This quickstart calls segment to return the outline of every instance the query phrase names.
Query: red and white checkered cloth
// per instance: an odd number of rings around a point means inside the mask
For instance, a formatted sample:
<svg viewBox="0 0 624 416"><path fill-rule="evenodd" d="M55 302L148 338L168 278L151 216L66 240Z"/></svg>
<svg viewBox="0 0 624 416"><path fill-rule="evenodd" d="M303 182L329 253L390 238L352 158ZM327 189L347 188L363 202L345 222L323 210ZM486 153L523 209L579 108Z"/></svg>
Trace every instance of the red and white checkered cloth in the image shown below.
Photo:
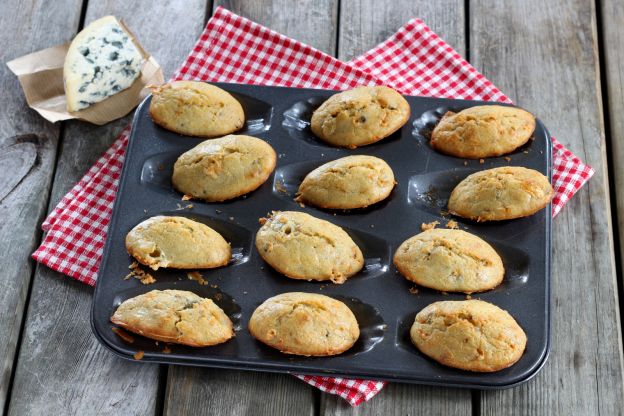
<svg viewBox="0 0 624 416"><path fill-rule="evenodd" d="M342 90L362 85L387 85L407 95L414 95L508 102L512 102L434 33L420 19L412 19L389 39L363 55L349 62L342 62L311 47L289 38L222 8L218 8L185 62L173 78L180 79ZM126 128L111 147L61 201L45 220L42 227L47 233L41 245L32 256L38 262L90 285L96 285L97 274L130 130ZM557 214L565 204L594 173L593 169L586 165L553 138L554 184L553 216ZM300 375L300 379L326 392L339 395L355 406L371 398L383 388L386 382Z"/></svg>

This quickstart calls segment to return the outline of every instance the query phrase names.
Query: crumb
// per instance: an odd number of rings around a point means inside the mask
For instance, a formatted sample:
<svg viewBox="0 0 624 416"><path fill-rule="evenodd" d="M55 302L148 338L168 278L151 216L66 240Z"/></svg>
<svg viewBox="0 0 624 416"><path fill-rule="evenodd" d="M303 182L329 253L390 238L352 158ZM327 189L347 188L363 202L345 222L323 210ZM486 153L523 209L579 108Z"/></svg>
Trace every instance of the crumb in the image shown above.
<svg viewBox="0 0 624 416"><path fill-rule="evenodd" d="M120 328L116 327L112 327L111 330L124 341L128 343L132 343L134 342L134 338L126 332Z"/></svg>
<svg viewBox="0 0 624 416"><path fill-rule="evenodd" d="M371 223L370 228L374 228L374 224L372 224Z"/></svg>
<svg viewBox="0 0 624 416"><path fill-rule="evenodd" d="M246 199L247 197L247 195L243 195L242 198L242 199Z"/></svg>
<svg viewBox="0 0 624 416"><path fill-rule="evenodd" d="M159 345L159 341L155 341L155 345L158 346Z"/></svg>
<svg viewBox="0 0 624 416"><path fill-rule="evenodd" d="M324 153L321 153L321 156L324 157Z"/></svg>
<svg viewBox="0 0 624 416"><path fill-rule="evenodd" d="M147 213L147 209L143 209L143 211L146 215Z"/></svg>
<svg viewBox="0 0 624 416"><path fill-rule="evenodd" d="M177 206L176 211L187 209L191 209L193 208L193 204L187 204L186 206L182 206L182 205L178 203L176 204Z"/></svg>
<svg viewBox="0 0 624 416"><path fill-rule="evenodd" d="M144 351L140 350L133 355L133 356L135 360L141 360L144 356Z"/></svg>
<svg viewBox="0 0 624 416"><path fill-rule="evenodd" d="M181 199L183 201L191 200L192 198L193 197L187 194L184 194Z"/></svg>
<svg viewBox="0 0 624 416"><path fill-rule="evenodd" d="M128 266L131 272L124 277L124 280L127 280L133 277L141 281L141 283L145 285L152 284L156 282L156 280L151 274L146 272L139 266L138 262L135 261Z"/></svg>
<svg viewBox="0 0 624 416"><path fill-rule="evenodd" d="M215 284L211 284L210 286L211 288L215 288L215 289L219 287Z"/></svg>
<svg viewBox="0 0 624 416"><path fill-rule="evenodd" d="M162 352L166 354L170 354L172 352L168 345L165 345L165 346L162 351Z"/></svg>
<svg viewBox="0 0 624 416"><path fill-rule="evenodd" d="M528 154L529 152L530 151L526 150L522 152L525 154Z"/></svg>
<svg viewBox="0 0 624 416"><path fill-rule="evenodd" d="M446 228L453 229L459 229L458 224L457 222L453 220L449 220L446 225Z"/></svg>
<svg viewBox="0 0 624 416"><path fill-rule="evenodd" d="M505 161L509 162L511 161L511 157L507 156L503 158L505 159L503 160L507 160Z"/></svg>
<svg viewBox="0 0 624 416"><path fill-rule="evenodd" d="M449 212L445 210L441 210L440 213L441 216L445 217L449 215Z"/></svg>
<svg viewBox="0 0 624 416"><path fill-rule="evenodd" d="M222 211L217 209L215 210L216 214L218 214L222 213Z"/></svg>
<svg viewBox="0 0 624 416"><path fill-rule="evenodd" d="M218 301L221 301L223 299L223 295L221 293L217 293L214 295L214 299Z"/></svg>
<svg viewBox="0 0 624 416"><path fill-rule="evenodd" d="M465 161L463 162L464 166L468 166L468 161Z"/></svg>
<svg viewBox="0 0 624 416"><path fill-rule="evenodd" d="M264 270L264 267L262 266L259 268L262 270Z"/></svg>
<svg viewBox="0 0 624 416"><path fill-rule="evenodd" d="M283 182L276 181L275 186L276 190L281 193L288 194L288 192L286 188L283 183Z"/></svg>
<svg viewBox="0 0 624 416"><path fill-rule="evenodd" d="M409 291L412 294L418 294L418 292L419 292L417 287L415 286L414 286L410 288Z"/></svg>
<svg viewBox="0 0 624 416"><path fill-rule="evenodd" d="M485 160L484 162L484 159L479 159L479 163L482 164L484 164Z"/></svg>
<svg viewBox="0 0 624 416"><path fill-rule="evenodd" d="M472 296L470 294L466 294L466 299L468 300L472 299Z"/></svg>
<svg viewBox="0 0 624 416"><path fill-rule="evenodd" d="M156 282L156 280L151 274L147 273L145 273L145 275L139 279L140 281L143 285L147 285L152 284Z"/></svg>
<svg viewBox="0 0 624 416"><path fill-rule="evenodd" d="M243 291L243 293L245 296L248 292L247 291Z"/></svg>
<svg viewBox="0 0 624 416"><path fill-rule="evenodd" d="M200 285L204 285L208 284L208 281L203 278L199 271L190 271L192 272L187 272L187 276L189 280L193 280L197 281Z"/></svg>
<svg viewBox="0 0 624 416"><path fill-rule="evenodd" d="M441 294L445 296L448 296L448 292L444 291L442 291Z"/></svg>
<svg viewBox="0 0 624 416"><path fill-rule="evenodd" d="M301 208L305 208L305 207L304 203L300 202L299 201L299 205Z"/></svg>
<svg viewBox="0 0 624 416"><path fill-rule="evenodd" d="M232 216L230 217L229 218L230 221L234 221L234 217Z"/></svg>
<svg viewBox="0 0 624 416"><path fill-rule="evenodd" d="M440 222L438 221L432 221L434 222L426 223L422 223L421 226L421 231L425 231L433 229L435 229L436 226L440 224Z"/></svg>
<svg viewBox="0 0 624 416"><path fill-rule="evenodd" d="M334 213L333 212L333 216L336 216L338 214Z"/></svg>

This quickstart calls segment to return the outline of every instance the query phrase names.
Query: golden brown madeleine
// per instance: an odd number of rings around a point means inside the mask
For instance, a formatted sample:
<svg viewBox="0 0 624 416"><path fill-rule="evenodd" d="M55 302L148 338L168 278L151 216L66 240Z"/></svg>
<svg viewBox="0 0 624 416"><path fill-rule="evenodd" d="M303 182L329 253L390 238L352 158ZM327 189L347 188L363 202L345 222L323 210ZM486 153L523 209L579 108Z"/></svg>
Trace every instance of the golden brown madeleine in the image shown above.
<svg viewBox="0 0 624 416"><path fill-rule="evenodd" d="M408 121L410 114L410 107L404 97L393 89L383 86L371 87L364 86L335 94L323 103L312 115L311 124L312 132L319 138L332 145L341 147L354 148L376 142L390 135L401 128Z"/></svg>
<svg viewBox="0 0 624 416"><path fill-rule="evenodd" d="M243 195L260 187L268 178L274 170L276 163L276 154L274 150L267 142L254 137L242 135L229 135L221 138L206 140L180 156L174 165L172 180L174 188L186 195L212 202L223 201Z"/></svg>
<svg viewBox="0 0 624 416"><path fill-rule="evenodd" d="M402 243L397 250L394 256L394 263L398 270L405 278L422 286L441 291L471 293L489 290L499 285L502 281L504 274L504 268L501 258L491 246L479 237L464 231L455 229L430 229L412 237Z"/></svg>
<svg viewBox="0 0 624 416"><path fill-rule="evenodd" d="M385 161L376 157L363 155L345 157L324 164L309 173L300 185L296 200L323 208L338 209L345 209L362 208L378 202L388 197L394 187L395 183L393 171Z"/></svg>
<svg viewBox="0 0 624 416"><path fill-rule="evenodd" d="M432 132L430 144L433 148L443 153L459 157L475 159L500 156L511 152L526 143L534 132L536 123L535 118L531 113L519 108L496 105L473 106L458 113L447 112Z"/></svg>
<svg viewBox="0 0 624 416"><path fill-rule="evenodd" d="M226 265L231 257L231 251L230 246L220 234L206 225L184 217L168 216L157 216L147 219L136 226L127 234L125 242L127 251L139 262L156 270L161 267L184 269L214 268Z"/></svg>
<svg viewBox="0 0 624 416"><path fill-rule="evenodd" d="M326 281L330 280L335 283L343 283L348 278L361 270L364 264L364 259L361 251L348 234L341 228L327 221L316 218L304 212L284 211L274 213L267 219L261 219L262 226L256 236L256 246L262 258L277 271L293 279Z"/></svg>
<svg viewBox="0 0 624 416"><path fill-rule="evenodd" d="M546 207L552 199L554 192L547 178L539 172L531 169L510 166L491 169L478 172L470 175L458 184L452 192L448 204L449 213L478 221L490 221L514 219L531 215Z"/></svg>
<svg viewBox="0 0 624 416"><path fill-rule="evenodd" d="M421 352L444 365L465 370L480 372L492 372L501 370L514 364L520 359L526 347L527 337L523 330L508 312L490 303L478 300L467 300L463 301L441 301L430 304L418 313L410 332L412 341Z"/></svg>
<svg viewBox="0 0 624 416"><path fill-rule="evenodd" d="M249 330L252 336L262 342L284 353L308 356L329 356L339 354L351 348L359 337L360 333L358 323L353 313L344 303L324 295L297 292L281 294L268 299L253 312L249 322Z"/></svg>
<svg viewBox="0 0 624 416"><path fill-rule="evenodd" d="M112 322L132 332L155 340L197 347L211 346L225 342L234 336L233 325L227 315L211 299L203 298L191 292L178 290L153 290L147 293L128 299L121 304L111 318Z"/></svg>
<svg viewBox="0 0 624 416"><path fill-rule="evenodd" d="M204 137L216 137L232 133L243 126L245 117L241 104L231 95L222 89L204 82L192 81L176 81L152 88L152 98L149 109L151 116L155 123L166 129L185 135Z"/></svg>

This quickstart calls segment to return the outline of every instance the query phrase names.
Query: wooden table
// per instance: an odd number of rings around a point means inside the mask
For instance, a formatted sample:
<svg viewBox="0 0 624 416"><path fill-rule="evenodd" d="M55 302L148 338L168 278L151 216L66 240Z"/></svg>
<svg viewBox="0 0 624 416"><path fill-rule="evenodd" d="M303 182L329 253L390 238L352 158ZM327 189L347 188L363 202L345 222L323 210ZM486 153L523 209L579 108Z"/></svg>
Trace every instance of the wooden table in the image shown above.
<svg viewBox="0 0 624 416"><path fill-rule="evenodd" d="M321 393L290 376L137 363L121 360L102 347L91 333L89 317L92 289L32 262L29 257L41 240L41 220L105 150L131 117L98 127L79 122L48 123L27 107L16 78L0 64L2 110L0 114L0 189L12 188L0 203L0 408L8 415L179 414L256 415L299 414L421 414L504 415L519 414L610 415L623 413L622 345L617 272L621 270L620 236L624 237L624 88L624 5L621 0L583 1L394 0L390 2L367 0L300 0L227 1L193 0L166 2L115 0L25 0L19 3L5 2L0 17L0 62L71 39L88 22L110 13L123 18L162 65L167 78L187 54L216 6L220 5L347 61L388 37L411 17L420 17L518 104L534 110L563 144L596 169L596 174L554 221L552 280L552 347L547 365L533 380L517 388L501 391L463 390L392 384L368 403L352 410L342 399ZM19 154L6 150L22 134L36 134L20 138Z"/></svg>

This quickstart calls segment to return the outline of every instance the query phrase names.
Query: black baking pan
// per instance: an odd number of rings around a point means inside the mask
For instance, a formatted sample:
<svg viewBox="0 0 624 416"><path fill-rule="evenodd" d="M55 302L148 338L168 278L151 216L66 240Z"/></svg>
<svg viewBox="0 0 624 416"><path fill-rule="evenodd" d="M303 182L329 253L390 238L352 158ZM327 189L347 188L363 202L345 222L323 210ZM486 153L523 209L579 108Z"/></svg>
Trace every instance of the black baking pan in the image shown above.
<svg viewBox="0 0 624 416"><path fill-rule="evenodd" d="M488 103L408 96L412 116L402 129L380 142L353 150L330 147L313 136L308 125L313 110L336 91L229 84L216 84L234 95L244 106L247 122L238 133L263 138L278 152L277 168L266 183L248 195L223 203L183 201L170 183L173 164L179 155L203 141L167 131L154 124L149 114L149 96L136 111L93 300L92 327L98 339L113 352L130 360L137 351L145 351L141 361L275 372L341 376L449 386L484 388L505 388L521 383L535 375L545 362L549 348L551 206L527 218L499 222L479 223L451 217L444 211L452 188L470 173L489 168L509 165L526 166L551 177L551 142L545 126L538 120L533 140L507 157L471 161L439 154L428 145L428 133L445 112ZM466 299L465 294L447 294L419 287L417 293L409 290L414 285L398 274L392 263L392 254L403 241L421 231L421 224L438 220L442 227L452 218L464 229L488 241L501 255L506 271L503 283L492 291L471 295L506 309L524 329L528 338L526 352L514 366L494 373L474 373L446 367L424 356L411 343L408 332L417 312L434 301ZM259 220L273 210L300 210L343 227L364 252L365 269L341 285L293 280L280 275L261 259L253 244ZM334 357L302 357L283 354L254 340L247 331L248 321L256 306L275 294L293 291L320 293L342 300L353 310L361 328L361 337L349 351ZM213 299L233 319L237 337L223 344L205 349L163 344L138 336L129 344L114 333L109 318L122 301L154 289L185 289ZM158 282L145 286L135 279L123 280L133 259L126 253L124 240L128 231L146 218L160 214L186 216L215 228L232 244L233 260L225 267L200 272L208 285L189 280L185 271L175 270L150 271ZM309 171L327 161L353 154L373 155L384 159L393 169L398 184L388 199L366 209L334 212L301 205L292 200L301 180Z"/></svg>

